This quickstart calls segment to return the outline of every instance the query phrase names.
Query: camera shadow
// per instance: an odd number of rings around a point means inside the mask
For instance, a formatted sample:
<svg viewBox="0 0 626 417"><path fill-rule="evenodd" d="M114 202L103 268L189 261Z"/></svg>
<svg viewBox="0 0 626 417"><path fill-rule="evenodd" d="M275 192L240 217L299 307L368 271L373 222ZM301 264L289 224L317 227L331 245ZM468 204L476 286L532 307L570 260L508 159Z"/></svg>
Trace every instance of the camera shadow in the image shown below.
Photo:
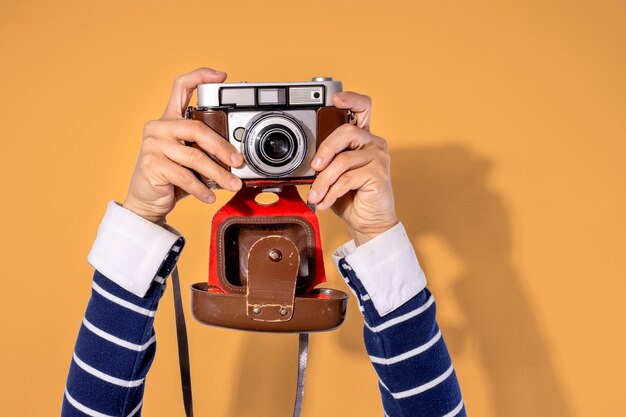
<svg viewBox="0 0 626 417"><path fill-rule="evenodd" d="M542 319L534 314L522 284L524 279L516 270L511 258L512 231L510 214L501 195L488 184L492 163L462 144L448 144L440 146L396 149L391 151L392 171L397 213L415 247L441 311L456 310L456 316L439 315L438 320L453 358L471 358L471 366L481 378L486 392L483 397L494 416L521 417L572 416L552 363L548 346L537 322ZM258 335L250 333L242 344L240 370L236 383L238 390L231 404L231 416L268 415L291 415L295 390L297 336ZM351 296L347 320L333 336L339 348L361 358L364 366L370 366L362 341L363 324L355 299ZM327 274L336 277L330 258L331 251L350 238L341 220L331 214L323 213L321 219ZM423 242L438 242L457 263L444 287L439 276L429 272L441 270L420 251ZM478 381L466 380L459 374L462 389L467 390ZM340 279L331 279L330 286L348 291ZM472 413L472 402L467 402L468 412Z"/></svg>

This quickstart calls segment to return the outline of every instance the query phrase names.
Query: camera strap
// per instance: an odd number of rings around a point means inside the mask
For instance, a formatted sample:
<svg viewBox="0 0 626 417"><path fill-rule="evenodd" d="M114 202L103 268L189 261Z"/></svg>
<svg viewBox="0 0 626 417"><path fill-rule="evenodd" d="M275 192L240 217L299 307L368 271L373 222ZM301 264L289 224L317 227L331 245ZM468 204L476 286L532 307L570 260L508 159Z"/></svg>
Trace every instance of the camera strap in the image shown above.
<svg viewBox="0 0 626 417"><path fill-rule="evenodd" d="M186 417L193 417L193 404L188 339L186 325L180 287L180 279L177 265L171 272L173 290L175 317L179 358L179 364L184 408ZM309 346L309 333L299 333L298 360L297 385L296 396L294 406L293 417L300 417L304 394L304 388Z"/></svg>
<svg viewBox="0 0 626 417"><path fill-rule="evenodd" d="M193 417L193 402L191 384L190 365L188 339L185 319L180 287L180 280L177 266L175 266L171 274L172 278L176 328L179 358L179 362L183 400L186 417Z"/></svg>
<svg viewBox="0 0 626 417"><path fill-rule="evenodd" d="M304 394L304 385L305 381L308 356L309 342L309 333L300 333L299 336L298 363L297 386L293 417L300 417Z"/></svg>

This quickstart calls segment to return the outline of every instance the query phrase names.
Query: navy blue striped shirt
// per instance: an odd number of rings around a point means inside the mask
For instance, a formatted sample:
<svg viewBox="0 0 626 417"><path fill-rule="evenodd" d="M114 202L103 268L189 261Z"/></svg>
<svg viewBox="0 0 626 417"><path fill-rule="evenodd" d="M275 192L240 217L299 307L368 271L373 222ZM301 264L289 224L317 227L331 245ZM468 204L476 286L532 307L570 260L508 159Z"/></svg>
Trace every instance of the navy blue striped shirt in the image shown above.
<svg viewBox="0 0 626 417"><path fill-rule="evenodd" d="M364 339L366 348L379 379L379 386L386 417L438 417L467 416L457 378L446 346L435 318L436 308L433 295L426 288L403 305L383 317L379 315L369 295L352 268L344 258L338 262L339 270L348 284L358 297L359 305L364 317Z"/></svg>
<svg viewBox="0 0 626 417"><path fill-rule="evenodd" d="M154 358L156 345L153 323L155 314L166 285L162 282L154 281L145 297L139 297L129 292L96 271L93 278L92 292L73 353L61 413L63 417L78 416L140 416L146 375ZM364 339L366 348L377 374L385 414L390 417L467 416L453 366L435 317L434 297L425 289L396 310L382 317L377 313L366 291L348 263L342 259L339 263L340 271L357 296L364 318Z"/></svg>
<svg viewBox="0 0 626 417"><path fill-rule="evenodd" d="M156 342L153 324L156 311L165 286L155 281L151 286L145 297L139 297L127 291L96 271L93 278L92 292L78 336L73 355L66 386L61 416L140 416L145 380L155 354Z"/></svg>

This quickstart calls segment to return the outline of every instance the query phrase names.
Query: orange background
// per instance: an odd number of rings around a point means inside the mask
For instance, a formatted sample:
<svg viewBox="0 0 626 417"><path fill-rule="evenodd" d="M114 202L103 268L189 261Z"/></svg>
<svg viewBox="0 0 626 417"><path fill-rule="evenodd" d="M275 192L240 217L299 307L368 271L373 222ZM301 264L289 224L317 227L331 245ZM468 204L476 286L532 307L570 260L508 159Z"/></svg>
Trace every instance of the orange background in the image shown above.
<svg viewBox="0 0 626 417"><path fill-rule="evenodd" d="M231 81L294 81L327 74L343 81L346 89L367 93L374 98L373 131L389 140L398 212L408 230L438 302L439 320L452 353L470 416L609 416L622 410L626 359L624 284L626 137L626 7L622 1L538 1L390 2L318 1L211 2L59 1L3 2L0 8L0 101L2 204L0 210L2 245L0 416L41 416L58 414L73 346L90 291L91 266L85 261L108 199L123 200L139 147L143 123L162 114L173 78L200 65L227 70ZM297 337L241 333L199 326L188 315L197 416L288 416L292 407ZM361 318L352 299L347 323L338 331L313 336L303 416L383 415L375 377L361 341ZM171 293L167 292L157 317L158 353L147 383L144 416L182 416ZM184 285L206 279L210 220L215 208L187 198L168 219L189 241L180 263ZM330 213L320 215L330 286L346 289L330 261L331 250L348 239L348 233ZM225 203L229 193L220 192L218 204Z"/></svg>

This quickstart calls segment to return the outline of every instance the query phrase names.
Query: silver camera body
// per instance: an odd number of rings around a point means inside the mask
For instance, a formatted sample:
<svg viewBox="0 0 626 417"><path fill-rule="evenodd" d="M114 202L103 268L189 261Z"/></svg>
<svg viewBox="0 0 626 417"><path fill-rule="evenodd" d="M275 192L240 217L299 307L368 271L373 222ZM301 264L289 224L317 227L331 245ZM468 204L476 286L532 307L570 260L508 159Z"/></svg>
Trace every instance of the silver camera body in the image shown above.
<svg viewBox="0 0 626 417"><path fill-rule="evenodd" d="M222 126L227 140L244 155L244 166L229 169L242 180L311 178L316 175L310 164L317 150L319 129L318 110L322 107L332 106L332 95L342 91L342 83L329 77L317 77L308 82L268 83L212 83L199 85L197 89L198 101L195 111L209 113L222 112L226 113L226 126Z"/></svg>

